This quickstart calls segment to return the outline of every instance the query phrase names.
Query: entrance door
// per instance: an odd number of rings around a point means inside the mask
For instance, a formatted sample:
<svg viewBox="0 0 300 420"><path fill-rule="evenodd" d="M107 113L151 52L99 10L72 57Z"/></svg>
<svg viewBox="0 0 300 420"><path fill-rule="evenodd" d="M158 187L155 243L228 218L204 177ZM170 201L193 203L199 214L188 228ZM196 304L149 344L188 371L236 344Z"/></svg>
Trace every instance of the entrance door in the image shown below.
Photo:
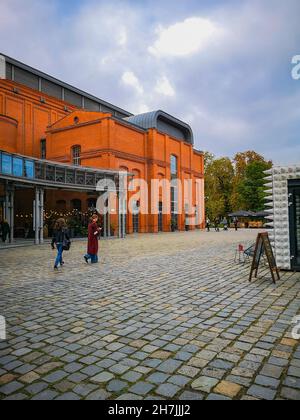
<svg viewBox="0 0 300 420"><path fill-rule="evenodd" d="M159 202L159 207L158 224L158 230L159 232L163 232L163 203L161 202Z"/></svg>
<svg viewBox="0 0 300 420"><path fill-rule="evenodd" d="M292 269L300 271L300 185L294 186L291 185L289 189L290 199L290 229L291 251L292 265Z"/></svg>

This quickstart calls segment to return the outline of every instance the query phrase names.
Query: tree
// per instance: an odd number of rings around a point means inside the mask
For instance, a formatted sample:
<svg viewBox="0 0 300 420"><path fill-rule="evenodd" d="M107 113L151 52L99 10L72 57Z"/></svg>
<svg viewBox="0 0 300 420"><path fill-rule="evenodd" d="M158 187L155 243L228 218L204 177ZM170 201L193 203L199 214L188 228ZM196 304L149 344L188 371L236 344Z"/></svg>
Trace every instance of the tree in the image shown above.
<svg viewBox="0 0 300 420"><path fill-rule="evenodd" d="M241 200L244 204L244 209L256 212L264 210L265 204L265 184L264 180L265 176L264 172L272 167L272 165L270 162L260 161L254 161L250 163L246 166L244 175L243 179L239 182L238 186L238 190Z"/></svg>
<svg viewBox="0 0 300 420"><path fill-rule="evenodd" d="M213 159L213 158L208 161L206 168L205 182L206 184L206 207L208 216L213 219L224 216L232 210L231 205L232 183L234 176L234 169L231 161L229 158Z"/></svg>

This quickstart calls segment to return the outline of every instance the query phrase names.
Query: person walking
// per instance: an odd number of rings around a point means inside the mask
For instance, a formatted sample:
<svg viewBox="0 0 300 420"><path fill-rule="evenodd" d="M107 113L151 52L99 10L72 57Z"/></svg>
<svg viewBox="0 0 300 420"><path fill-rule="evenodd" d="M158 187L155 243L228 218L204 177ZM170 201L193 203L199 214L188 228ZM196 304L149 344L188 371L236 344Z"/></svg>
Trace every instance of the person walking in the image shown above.
<svg viewBox="0 0 300 420"><path fill-rule="evenodd" d="M207 232L210 232L210 228L211 222L209 218L207 218L206 222L206 226Z"/></svg>
<svg viewBox="0 0 300 420"><path fill-rule="evenodd" d="M64 248L68 247L70 243L70 237L68 232L67 225L65 219L61 218L56 221L54 228L53 237L51 245L53 250L54 250L56 245L57 252L57 256L55 261L54 270L58 270L58 267L60 264L61 268L64 264L63 258L63 254Z"/></svg>
<svg viewBox="0 0 300 420"><path fill-rule="evenodd" d="M214 222L215 227L215 231L218 232L220 232L219 223L220 223L219 218L216 218Z"/></svg>
<svg viewBox="0 0 300 420"><path fill-rule="evenodd" d="M94 214L91 219L91 221L88 227L88 246L87 253L84 257L85 260L87 264L88 264L90 260L92 264L98 263L99 237L101 230L102 230L98 225L99 218L97 214Z"/></svg>
<svg viewBox="0 0 300 420"><path fill-rule="evenodd" d="M239 222L237 217L235 217L234 220L235 231L238 231L238 226Z"/></svg>
<svg viewBox="0 0 300 420"><path fill-rule="evenodd" d="M1 230L1 234L2 242L5 243L10 233L10 227L7 221L6 220L2 220L0 224Z"/></svg>

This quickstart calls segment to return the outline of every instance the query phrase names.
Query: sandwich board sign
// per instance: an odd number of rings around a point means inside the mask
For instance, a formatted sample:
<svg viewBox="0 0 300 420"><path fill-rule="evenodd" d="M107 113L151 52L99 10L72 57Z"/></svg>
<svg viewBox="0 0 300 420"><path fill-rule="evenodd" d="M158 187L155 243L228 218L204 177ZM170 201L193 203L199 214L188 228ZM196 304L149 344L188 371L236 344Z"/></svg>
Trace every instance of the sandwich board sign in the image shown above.
<svg viewBox="0 0 300 420"><path fill-rule="evenodd" d="M276 278L280 280L279 270L277 266L276 261L268 233L260 233L257 238L251 270L249 281L251 282L255 272L255 278L257 278L260 265L262 257L265 255L267 259L269 267L272 277L273 283L276 284Z"/></svg>

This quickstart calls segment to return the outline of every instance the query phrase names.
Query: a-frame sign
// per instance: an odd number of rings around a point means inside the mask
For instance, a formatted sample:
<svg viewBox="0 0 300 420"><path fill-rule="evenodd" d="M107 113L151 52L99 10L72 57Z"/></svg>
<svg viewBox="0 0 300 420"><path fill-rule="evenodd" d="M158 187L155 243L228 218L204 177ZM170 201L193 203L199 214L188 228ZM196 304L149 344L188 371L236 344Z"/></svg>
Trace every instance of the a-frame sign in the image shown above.
<svg viewBox="0 0 300 420"><path fill-rule="evenodd" d="M260 233L257 238L254 255L251 270L249 281L251 282L253 277L253 273L255 272L255 278L257 278L260 264L262 256L265 254L267 258L273 281L274 284L276 284L276 276L279 281L280 279L280 275L279 270L277 266L276 261L268 233Z"/></svg>

